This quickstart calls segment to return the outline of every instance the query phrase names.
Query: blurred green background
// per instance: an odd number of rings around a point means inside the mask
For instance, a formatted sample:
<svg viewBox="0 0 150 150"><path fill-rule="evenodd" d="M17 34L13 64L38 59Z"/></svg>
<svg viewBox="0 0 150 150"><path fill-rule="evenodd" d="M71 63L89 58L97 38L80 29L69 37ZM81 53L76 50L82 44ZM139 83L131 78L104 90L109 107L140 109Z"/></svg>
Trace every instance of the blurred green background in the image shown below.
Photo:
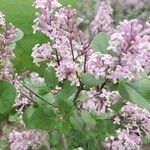
<svg viewBox="0 0 150 150"><path fill-rule="evenodd" d="M32 62L31 54L32 50L32 49L36 43L42 43L47 41L46 37L43 35L39 33L35 34L33 34L32 29L33 21L35 17L35 10L32 6L32 3L35 1L33 0L0 0L0 11L1 11L5 14L6 18L7 21L13 23L16 27L21 29L24 33L24 37L21 41L17 42L16 50L15 51L16 57L14 61L16 72L20 72L24 70L37 71L38 69L38 72L42 72L42 69L40 68L37 69L37 65L36 67ZM69 4L74 6L72 7L76 7L77 3L77 0L60 0L60 1L63 5L67 5Z"/></svg>

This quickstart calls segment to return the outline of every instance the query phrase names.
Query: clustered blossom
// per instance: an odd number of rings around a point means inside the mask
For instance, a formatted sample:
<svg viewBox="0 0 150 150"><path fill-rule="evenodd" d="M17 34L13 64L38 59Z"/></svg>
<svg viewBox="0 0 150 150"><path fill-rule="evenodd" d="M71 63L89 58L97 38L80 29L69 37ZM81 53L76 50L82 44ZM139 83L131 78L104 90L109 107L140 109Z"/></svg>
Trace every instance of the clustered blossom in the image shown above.
<svg viewBox="0 0 150 150"><path fill-rule="evenodd" d="M111 36L111 39L109 49L114 51L117 55L117 58L113 57L109 55L104 55L93 52L88 45L88 39L85 40L83 34L78 28L79 24L81 23L81 19L77 17L76 11L69 6L67 7L60 8L60 5L53 1L44 1L41 6L37 0L34 5L39 11L37 14L37 19L35 19L35 24L34 29L41 31L49 37L52 41L51 43L43 44L42 46L36 45L33 49L32 56L35 63L48 60L48 63L55 68L57 76L60 82L64 80L62 79L67 79L78 85L79 84L77 72L81 72L78 74L81 74L83 70L88 72L93 75L98 76L106 77L113 80L114 83L116 83L118 79L124 78L129 80L133 80L139 78L139 73L144 69L148 69L148 62L149 50L142 50L142 44L144 40L141 35L142 29L142 24L141 26L136 18L130 21L125 20L118 25L115 30ZM109 10L103 9L109 14L111 7L106 6ZM143 54L146 58L144 63ZM103 5L109 5L104 3L103 3ZM86 63L83 63L85 59ZM44 8L44 4L46 5ZM50 17L46 16L49 15ZM149 45L149 43L146 44Z"/></svg>
<svg viewBox="0 0 150 150"><path fill-rule="evenodd" d="M10 150L29 150L27 149L31 148L35 150L39 148L41 147L39 146L46 145L47 147L47 134L44 132L33 130L29 130L21 132L15 131L15 130L9 135L10 147L9 145Z"/></svg>
<svg viewBox="0 0 150 150"><path fill-rule="evenodd" d="M113 58L112 56L105 54L107 55L103 55L100 53L93 53L89 58L88 56L87 65L87 72L97 77L101 76L102 77L106 77L108 71L111 67L115 65L116 61L116 58Z"/></svg>
<svg viewBox="0 0 150 150"><path fill-rule="evenodd" d="M116 118L121 118L116 120L118 120L117 124L121 125L121 128L117 130L117 137L112 137L106 138L106 147L111 149L116 150L119 148L123 150L129 149L130 150L136 149L140 148L142 144L143 144L142 139L143 134L147 136L148 139L150 139L150 112L145 109L141 108L130 102L127 102L125 106L124 106L119 114L121 115Z"/></svg>
<svg viewBox="0 0 150 150"><path fill-rule="evenodd" d="M130 127L131 131L128 131L128 129L124 129L120 130L117 131L117 138L116 140L113 136L109 138L104 139L106 140L105 146L109 149L116 150L120 149L118 150L128 150L139 149L141 145L142 141L140 137L137 134L139 133L136 131L132 131L132 130Z"/></svg>
<svg viewBox="0 0 150 150"><path fill-rule="evenodd" d="M11 59L14 58L13 48L11 48L11 45L14 44L16 37L16 30L14 26L10 23L9 25L6 25L5 17L0 11L0 27L2 31L1 30L0 37L0 79L3 79L12 81L13 79L13 77L11 73L13 68L13 66L11 62Z"/></svg>
<svg viewBox="0 0 150 150"><path fill-rule="evenodd" d="M65 60L61 62L60 66L58 66L58 68L56 70L56 75L57 75L59 80L62 81L67 77L68 77L68 80L75 81L77 79L76 74L77 66L73 61L65 59Z"/></svg>
<svg viewBox="0 0 150 150"><path fill-rule="evenodd" d="M91 28L93 33L104 32L108 32L109 34L112 30L111 24L113 21L111 15L112 17L113 11L113 10L111 6L111 2L109 0L105 2L101 2L100 4L98 3L97 13L95 18L91 23Z"/></svg>
<svg viewBox="0 0 150 150"><path fill-rule="evenodd" d="M61 8L59 3L55 0L45 0L44 2L41 0L39 2L39 0L34 3L34 7L39 10L38 11L37 15L36 13L37 18L34 20L35 24L33 27L36 32L36 30L40 31L49 37L52 41L51 43L43 44L41 47L39 44L34 47L33 50L32 54L33 60L35 63L48 60L48 66L52 66L55 68L57 76L60 82L61 80L67 79L73 82L74 83L79 84L78 76L77 71L85 69L84 68L83 64L84 66L83 60L85 56L89 55L91 50L90 49L88 44L88 40L84 35L78 28L78 27L83 20L77 16L77 12L69 6Z"/></svg>
<svg viewBox="0 0 150 150"><path fill-rule="evenodd" d="M110 49L111 49L117 53L118 54L125 53L129 51L134 53L135 52L137 51L136 44L138 44L139 40L140 40L140 36L139 35L142 29L142 27L139 23L137 19L134 19L130 21L126 20L123 20L125 21L119 23L119 24L116 28L114 32L111 36Z"/></svg>
<svg viewBox="0 0 150 150"><path fill-rule="evenodd" d="M31 102L32 96L32 94L25 88L23 86L19 81L20 80L19 77L16 77L14 84L16 89L17 95L15 101L14 106L16 109L21 111L22 113L22 110L25 106L30 105L32 101Z"/></svg>
<svg viewBox="0 0 150 150"><path fill-rule="evenodd" d="M109 46L108 50L112 50L117 53L118 57L118 61L116 65L115 64L115 69L114 69L109 73L108 78L113 79L114 83L116 83L118 79L122 78L130 80L133 80L139 78L139 73L143 71L143 70L147 70L149 65L148 65L149 49L149 41L144 39L145 36L141 36L141 33L143 33L142 28L137 19L130 20L132 21L125 20L119 24L114 32L111 36L110 46Z"/></svg>
<svg viewBox="0 0 150 150"><path fill-rule="evenodd" d="M111 108L112 104L114 104L121 98L118 92L119 91L114 91L110 92L104 89L103 89L101 93L100 94L96 92L98 91L94 90L93 90L85 92L86 97L87 95L87 100L83 102L83 106L82 106L83 108L92 112L95 112L99 114L102 113L106 113L109 109L110 111L110 106Z"/></svg>
<svg viewBox="0 0 150 150"><path fill-rule="evenodd" d="M32 55L33 59L33 62L37 64L42 61L44 60L47 61L45 60L50 60L51 58L51 54L52 50L50 44L51 43L46 43L48 44L43 44L40 46L39 44L35 45L35 48L34 46Z"/></svg>

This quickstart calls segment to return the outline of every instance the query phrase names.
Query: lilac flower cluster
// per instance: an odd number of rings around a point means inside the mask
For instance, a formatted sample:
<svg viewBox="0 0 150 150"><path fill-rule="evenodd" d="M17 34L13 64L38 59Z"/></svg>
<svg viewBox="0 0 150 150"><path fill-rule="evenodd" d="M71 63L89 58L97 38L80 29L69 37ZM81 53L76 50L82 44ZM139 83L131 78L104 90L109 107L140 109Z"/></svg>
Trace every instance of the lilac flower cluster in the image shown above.
<svg viewBox="0 0 150 150"><path fill-rule="evenodd" d="M11 73L13 68L13 66L11 62L11 59L14 58L13 48L11 48L11 45L15 43L14 42L16 38L16 30L14 26L10 23L9 25L6 25L5 17L0 11L0 27L2 31L1 30L0 37L0 79L11 80L13 80L13 77Z"/></svg>
<svg viewBox="0 0 150 150"><path fill-rule="evenodd" d="M31 130L20 132L14 130L9 136L10 144L10 150L29 150L27 149L31 148L35 150L39 148L40 148L40 146L46 145L47 147L47 135L46 133L42 131L42 132L34 130Z"/></svg>
<svg viewBox="0 0 150 150"><path fill-rule="evenodd" d="M98 5L97 12L95 19L91 22L91 28L93 33L104 32L108 32L109 34L112 30L111 24L113 21L111 15L113 14L113 10L111 6L111 2L107 0L106 2L101 2L100 4L96 4Z"/></svg>
<svg viewBox="0 0 150 150"><path fill-rule="evenodd" d="M111 38L110 45L108 49L110 49L117 53L118 57L118 60L116 66L115 64L115 69L113 69L108 77L108 78L113 79L114 83L118 82L117 81L117 79L124 78L124 79L133 80L138 78L140 73L141 72L146 70L148 73L148 64L147 60L149 56L149 46L145 46L145 50L143 46L144 45L149 45L149 41L144 38L144 36L141 36L142 31L142 27L136 19L134 19L130 21L125 20L119 24L114 32L111 36ZM145 35L146 37L146 32ZM147 57L146 59L144 58Z"/></svg>
<svg viewBox="0 0 150 150"><path fill-rule="evenodd" d="M104 88L100 94L95 90L87 91L85 93L86 97L87 95L87 100L83 102L83 106L82 107L87 110L91 112L95 112L99 114L109 112L107 111L111 111L110 108L110 107L118 101L121 97L119 93L117 92L119 91L114 91L110 92L105 90Z"/></svg>
<svg viewBox="0 0 150 150"><path fill-rule="evenodd" d="M33 27L35 31L38 30L42 32L49 37L52 42L39 46L39 44L34 47L32 53L33 61L36 63L43 61L47 61L48 62L48 66L52 66L55 67L56 73L59 80L60 81L67 78L69 80L77 84L78 84L79 81L77 76L78 76L76 72L78 71L79 72L84 69L84 63L83 59L88 55L90 54L90 51L87 38L84 35L78 28L79 25L82 21L82 19L77 16L76 10L72 9L71 6L69 6L61 8L61 4L60 4L55 0L44 1L40 0L42 1L37 1L34 3L34 7L39 11L36 15L37 17L34 22L36 23Z"/></svg>
<svg viewBox="0 0 150 150"><path fill-rule="evenodd" d="M108 137L104 140L106 140L106 145L105 145L107 148L115 150L120 148L120 149L124 150L129 149L129 150L136 149L140 148L143 143L142 140L143 133L144 134L146 135L149 140L150 138L150 112L149 112L145 109L141 108L130 102L127 102L125 106L124 106L119 114L121 116L117 116L114 120L115 120L114 123L121 125L121 128L117 130L117 137L112 137L112 136L108 138Z"/></svg>
<svg viewBox="0 0 150 150"><path fill-rule="evenodd" d="M55 68L58 79L61 81L66 78L71 81L79 85L79 81L77 73L80 74L86 71L96 76L102 76L111 79L116 83L118 79L123 78L130 80L135 79L139 77L139 73L144 69L148 68L148 59L149 53L148 46L146 50L142 48L142 43L149 45L148 41L144 40L143 36L141 36L142 30L142 26L136 19L130 20L132 21L125 20L118 25L113 33L111 37L110 45L108 49L113 50L118 55L117 58L113 57L109 55L103 55L100 53L94 53L91 49L89 44L89 40L85 37L83 32L78 29L78 25L80 24L82 19L77 17L76 11L69 6L68 7L60 8L61 5L55 1L49 1L39 4L39 1L35 1L34 5L39 11L37 14L37 19L35 19L35 24L34 29L41 31L49 37L53 42L41 45L42 46L36 45L33 49L32 56L35 63L43 61L47 61L49 65ZM101 6L106 12L110 12L111 8L106 5L106 6ZM148 58L143 60L143 55ZM109 8L109 11L103 8ZM46 16L50 14L50 17ZM98 21L96 24L99 25ZM45 3L45 7L43 6Z"/></svg>

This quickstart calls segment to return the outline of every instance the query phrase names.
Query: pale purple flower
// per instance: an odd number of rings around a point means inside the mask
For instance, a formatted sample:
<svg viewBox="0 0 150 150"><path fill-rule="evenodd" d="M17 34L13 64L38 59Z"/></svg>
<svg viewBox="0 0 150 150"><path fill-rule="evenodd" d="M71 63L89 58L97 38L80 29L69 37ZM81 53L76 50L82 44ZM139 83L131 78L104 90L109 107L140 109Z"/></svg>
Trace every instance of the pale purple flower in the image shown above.
<svg viewBox="0 0 150 150"><path fill-rule="evenodd" d="M104 89L103 88L102 93L99 93L95 90L90 89L92 90L90 91L85 92L86 97L87 95L87 100L83 102L83 103L82 107L87 110L89 110L89 111L98 113L98 114L107 112L110 108L113 105L111 104L115 104L120 98L120 96L118 92L117 91L113 91L111 92L107 91Z"/></svg>
<svg viewBox="0 0 150 150"><path fill-rule="evenodd" d="M116 123L121 126L117 131L117 136L112 139L111 137L107 137L105 141L105 146L109 149L118 150L119 148L122 150L130 149L129 150L137 149L141 148L142 144L143 144L142 139L142 137L143 135L150 139L150 112L143 108L141 108L134 104L130 102L127 102L123 107L119 113L119 116L116 116L114 119L114 123Z"/></svg>
<svg viewBox="0 0 150 150"><path fill-rule="evenodd" d="M115 83L120 79L127 79L131 81L131 80L138 79L140 76L140 72L145 70L146 71L148 72L149 70L149 46L149 42L146 37L146 32L144 37L143 35L142 28L142 27L136 19L134 19L130 21L125 20L119 24L114 32L111 36L110 46L109 46L108 50L112 50L118 54L118 60L114 66L116 66L112 69L113 70L109 69L109 75L107 76L108 78L113 80L114 84Z"/></svg>
<svg viewBox="0 0 150 150"><path fill-rule="evenodd" d="M29 90L28 90L19 82L20 78L19 76L16 76L14 80L13 79L13 83L16 89L17 94L14 105L13 106L17 109L15 110L21 109L22 112L22 109L26 106L31 105L33 96L32 95Z"/></svg>
<svg viewBox="0 0 150 150"><path fill-rule="evenodd" d="M60 3L59 4L57 0L36 0L33 5L36 9L46 10L46 9L50 10L48 9L54 10L62 5Z"/></svg>
<svg viewBox="0 0 150 150"><path fill-rule="evenodd" d="M91 74L97 77L102 76L103 78L106 74L106 68L107 70L106 64L105 66L100 56L98 55L100 54L93 53L89 58L89 60L87 62L87 71Z"/></svg>
<svg viewBox="0 0 150 150"><path fill-rule="evenodd" d="M145 130L143 131L147 133L146 134L150 137L150 132L149 128L150 124L150 112L143 108L141 108L136 105L129 102L122 108L122 114L125 118L126 117L134 122L138 122L138 125L141 130Z"/></svg>
<svg viewBox="0 0 150 150"><path fill-rule="evenodd" d="M119 117L117 115L114 119L114 123L113 121L114 124L119 124L120 126L120 121L121 121Z"/></svg>
<svg viewBox="0 0 150 150"><path fill-rule="evenodd" d="M31 56L33 57L33 62L37 64L38 66L38 63L43 61L50 60L52 55L51 56L52 49L50 43L46 43L48 44L43 44L40 46L39 44L35 45L35 46L32 51L33 51Z"/></svg>
<svg viewBox="0 0 150 150"><path fill-rule="evenodd" d="M62 61L61 61L60 65L56 68L56 76L58 77L59 81L64 81L62 80L67 79L75 83L78 83L79 82L77 77L76 75L77 69L78 71L78 67L72 60L66 59Z"/></svg>
<svg viewBox="0 0 150 150"><path fill-rule="evenodd" d="M9 146L10 150L29 150L27 149L31 148L35 150L39 148L39 147L43 145L47 145L47 134L45 132L33 130L29 130L21 132L15 131L15 130L11 132L9 136L10 148Z"/></svg>
<svg viewBox="0 0 150 150"><path fill-rule="evenodd" d="M111 36L111 38L110 45L108 49L112 49L114 51L118 53L116 54L126 53L127 51L136 52L136 45L140 39L139 33L141 32L142 27L139 23L137 19L134 19L130 21L126 20L123 20L125 21L119 23L119 24L116 28L114 32Z"/></svg>
<svg viewBox="0 0 150 150"><path fill-rule="evenodd" d="M112 11L111 2L109 1L105 1L107 2L101 2L98 7L97 9L97 13L95 18L91 23L91 29L93 33L103 32L107 32L110 33L112 29L111 24L113 20L112 19L113 9Z"/></svg>
<svg viewBox="0 0 150 150"><path fill-rule="evenodd" d="M9 80L11 83L13 79L12 73L13 71L13 65L11 61L15 56L13 52L14 47L10 47L10 45L15 43L16 35L16 30L14 26L10 23L11 24L7 25L5 20L5 16L0 12L0 27L1 31L0 36L0 61L1 65L0 72L0 79Z"/></svg>
<svg viewBox="0 0 150 150"><path fill-rule="evenodd" d="M32 82L38 84L40 84L44 82L44 78L40 77L38 73L34 72L33 71L30 75L31 79Z"/></svg>
<svg viewBox="0 0 150 150"><path fill-rule="evenodd" d="M125 129L121 129L123 130L118 130L117 133L117 137L116 139L111 137L112 138L106 138L105 141L105 147L110 150L128 150L139 149L141 145L142 141L140 137L140 135L139 137L135 131L135 134L133 130L133 132L129 132Z"/></svg>

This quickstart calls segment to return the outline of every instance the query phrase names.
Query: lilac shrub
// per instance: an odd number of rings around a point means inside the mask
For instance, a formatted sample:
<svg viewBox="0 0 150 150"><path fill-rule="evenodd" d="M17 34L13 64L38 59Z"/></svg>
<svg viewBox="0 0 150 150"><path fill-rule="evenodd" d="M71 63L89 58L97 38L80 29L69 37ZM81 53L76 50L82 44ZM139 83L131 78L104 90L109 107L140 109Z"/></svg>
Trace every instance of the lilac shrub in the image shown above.
<svg viewBox="0 0 150 150"><path fill-rule="evenodd" d="M128 20L126 19L120 21L118 25L114 26L113 19L113 9L110 1L101 2L97 1L96 13L95 17L88 24L84 31L80 26L87 23L85 16L83 18L79 16L77 10L73 9L70 5L65 7L60 4L57 0L36 0L33 5L37 11L33 27L33 33L42 32L50 41L42 44L37 44L33 47L31 55L35 64L40 67L46 66L43 78L34 72L27 77L15 74L9 68L10 75L14 79L6 78L1 78L11 82L16 88L16 94L12 112L18 115L17 120L19 125L9 134L9 149L13 150L18 149L23 150L44 148L49 149L78 150L82 149L89 150L107 149L112 150L132 150L142 148L150 138L150 104L149 100L150 92L150 81L149 77L150 69L150 27L148 21L143 26L137 18ZM7 32L8 45L15 40L17 34L15 34L15 29L12 25ZM2 14L0 20L1 25L5 27L5 21ZM8 53L6 48L3 53ZM8 61L5 57L3 61ZM11 63L9 54L8 59ZM12 115L9 119L12 120Z"/></svg>
<svg viewBox="0 0 150 150"><path fill-rule="evenodd" d="M129 116L122 116L125 109L129 108L134 106L138 108L133 110L136 112L141 109L144 113L146 111L149 119L149 112L144 108L139 108L144 106L138 101L137 106L132 103L126 103L127 100L134 102L139 100L133 100L132 94L128 93L127 89L121 84L130 84L144 78L142 73L149 73L148 64L149 50L148 46L143 49L142 45L148 45L149 40L146 32L142 34L146 29L141 25L137 19L128 20L124 20L117 25L115 29L111 26L112 20L111 16L112 14L112 10L110 2L102 2L97 10L97 15L90 25L93 35L101 32L110 33L110 41L105 41L107 45L99 45L99 50L95 49L95 47L90 45L91 41L90 36L89 36L77 27L84 21L84 20L77 16L76 11L69 6L63 8L56 0L46 1L40 1L34 2L34 6L38 11L36 14L37 18L35 20L34 31L40 31L50 38L51 43L35 46L33 49L32 56L35 63L43 61L47 62L47 67L51 69L52 67L59 82L63 84L67 80L71 81L71 86L77 86L77 92L71 96L73 107L77 108L77 112L82 114L82 109L87 113L88 111L92 113L95 112L97 116L105 115L114 123L121 127L116 130L116 136L111 136L106 138L104 146L110 149L119 149L117 148L126 149L134 149L138 148L143 144L142 137L144 135L148 137L148 132L140 126L140 124L135 122L132 117L129 120ZM115 115L115 111L112 108L113 105L117 105L118 103L122 103L122 108ZM103 38L109 39L107 34L100 34L99 41ZM114 84L119 87L112 91L109 84ZM93 82L97 82L87 89L85 84L91 84L88 82ZM81 95L85 96L84 100L79 99ZM96 36L92 42L96 45ZM105 53L100 52L101 46L105 52ZM53 94L55 95L59 95L59 90ZM122 93L122 89L124 89L126 93ZM111 55L112 51L116 56ZM148 110L150 106L145 106ZM101 79L102 83L98 83ZM129 96L125 96L127 92ZM146 126L148 123L146 118L146 120Z"/></svg>

